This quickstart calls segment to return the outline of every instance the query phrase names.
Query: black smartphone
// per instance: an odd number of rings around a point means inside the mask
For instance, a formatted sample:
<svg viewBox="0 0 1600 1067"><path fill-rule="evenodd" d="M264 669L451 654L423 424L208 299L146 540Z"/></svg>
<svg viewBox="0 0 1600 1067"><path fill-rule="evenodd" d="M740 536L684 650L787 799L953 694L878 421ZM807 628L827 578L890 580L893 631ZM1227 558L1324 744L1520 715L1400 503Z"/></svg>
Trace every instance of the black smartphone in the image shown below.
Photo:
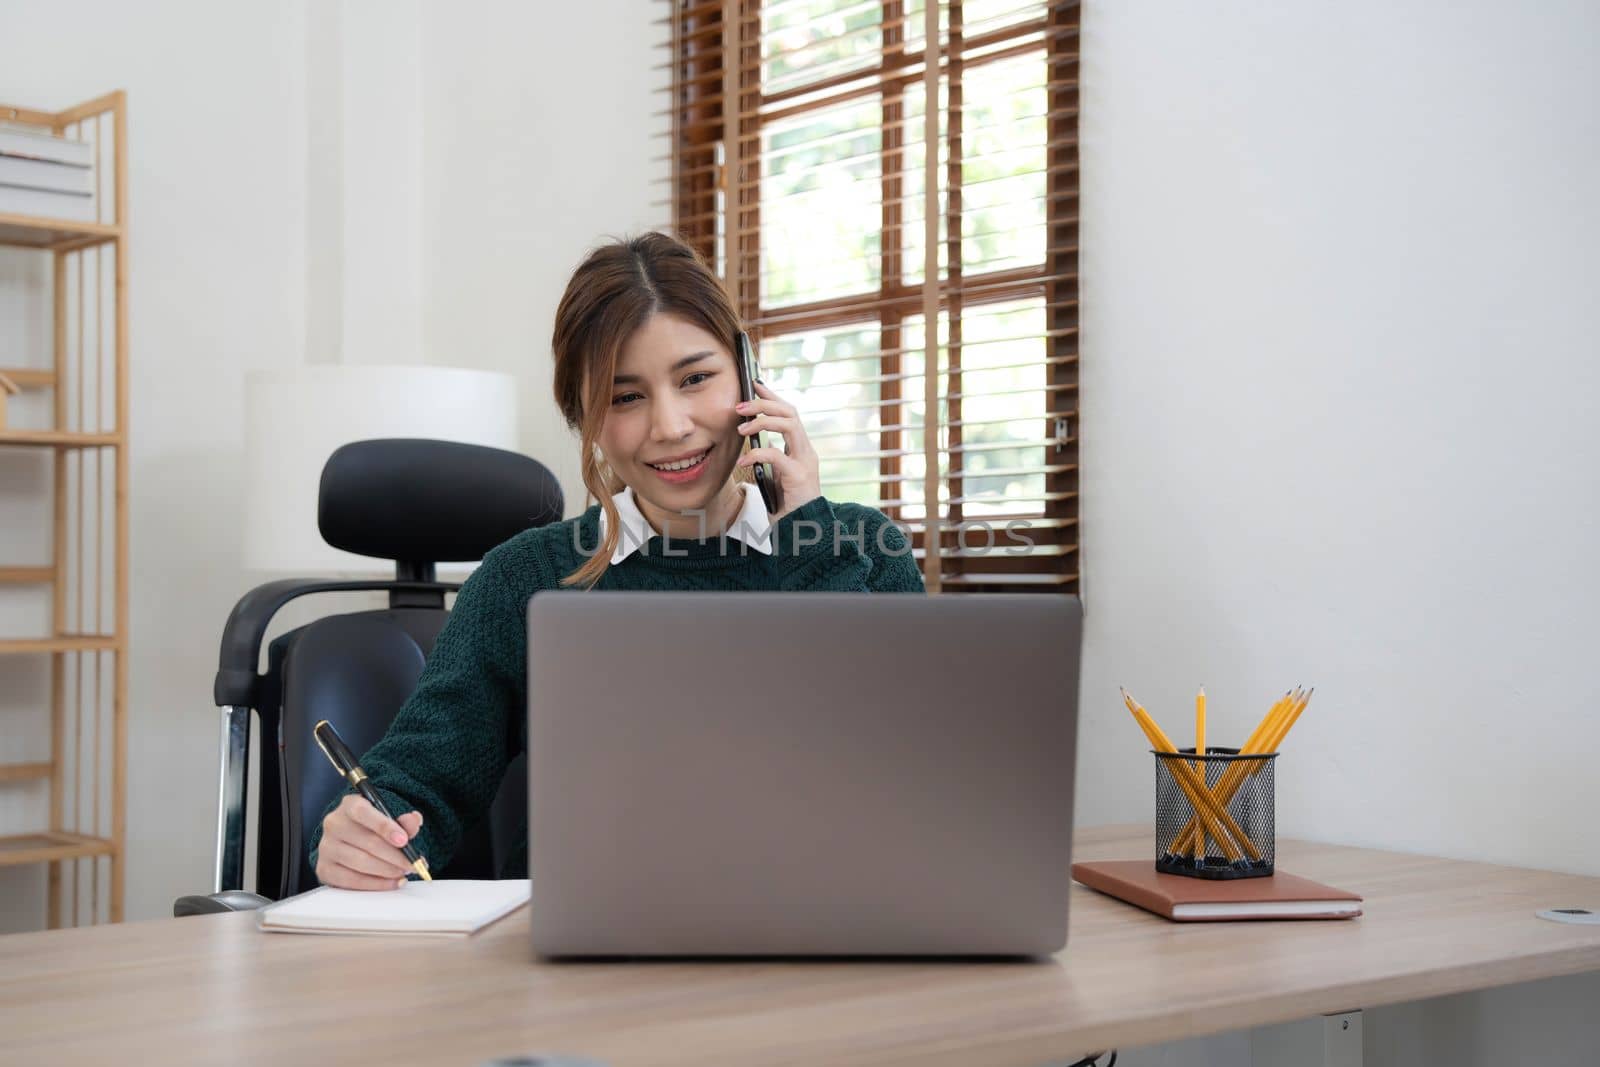
<svg viewBox="0 0 1600 1067"><path fill-rule="evenodd" d="M741 403L755 400L754 382L760 381L753 349L747 334L741 330L736 336L736 362L738 366L740 397ZM753 465L755 481L769 515L778 513L781 505L781 492L775 475L769 463L759 462ZM748 435L750 449L762 448L759 431ZM755 416L743 416L740 422L747 422Z"/></svg>

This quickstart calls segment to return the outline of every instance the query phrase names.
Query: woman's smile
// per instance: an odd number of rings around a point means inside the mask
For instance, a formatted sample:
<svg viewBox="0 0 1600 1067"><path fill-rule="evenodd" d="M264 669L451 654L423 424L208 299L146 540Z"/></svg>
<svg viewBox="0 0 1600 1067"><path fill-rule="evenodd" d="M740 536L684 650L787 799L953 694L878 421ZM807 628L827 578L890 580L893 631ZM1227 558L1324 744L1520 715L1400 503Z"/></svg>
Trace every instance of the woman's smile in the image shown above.
<svg viewBox="0 0 1600 1067"><path fill-rule="evenodd" d="M671 485L684 485L693 482L702 476L708 468L708 459L714 449L714 445L696 453L692 453L659 463L645 463L661 480Z"/></svg>

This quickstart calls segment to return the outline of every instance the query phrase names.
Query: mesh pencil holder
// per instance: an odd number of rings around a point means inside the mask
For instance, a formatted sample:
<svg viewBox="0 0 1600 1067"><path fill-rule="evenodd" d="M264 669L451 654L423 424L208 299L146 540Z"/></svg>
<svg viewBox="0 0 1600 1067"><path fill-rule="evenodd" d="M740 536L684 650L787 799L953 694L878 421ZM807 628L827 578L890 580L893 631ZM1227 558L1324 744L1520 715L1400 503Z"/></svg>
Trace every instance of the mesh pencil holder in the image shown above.
<svg viewBox="0 0 1600 1067"><path fill-rule="evenodd" d="M1197 758L1192 747L1175 754L1152 752L1156 759L1156 867L1159 872L1209 879L1231 879L1272 875L1275 851L1274 808L1274 772L1276 753L1243 756L1235 749L1208 747L1205 755Z"/></svg>

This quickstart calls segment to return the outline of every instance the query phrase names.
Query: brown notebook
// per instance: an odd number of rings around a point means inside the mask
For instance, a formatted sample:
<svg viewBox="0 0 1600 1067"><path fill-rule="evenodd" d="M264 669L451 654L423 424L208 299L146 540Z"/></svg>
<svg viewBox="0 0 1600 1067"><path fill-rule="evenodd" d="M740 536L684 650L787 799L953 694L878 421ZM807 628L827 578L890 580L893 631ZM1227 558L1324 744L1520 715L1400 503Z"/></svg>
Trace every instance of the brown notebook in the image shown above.
<svg viewBox="0 0 1600 1067"><path fill-rule="evenodd" d="M1360 916L1362 897L1280 871L1265 877L1225 880L1207 880L1157 872L1150 859L1077 863L1072 866L1072 878L1089 887L1175 921L1222 921L1276 919L1335 919Z"/></svg>

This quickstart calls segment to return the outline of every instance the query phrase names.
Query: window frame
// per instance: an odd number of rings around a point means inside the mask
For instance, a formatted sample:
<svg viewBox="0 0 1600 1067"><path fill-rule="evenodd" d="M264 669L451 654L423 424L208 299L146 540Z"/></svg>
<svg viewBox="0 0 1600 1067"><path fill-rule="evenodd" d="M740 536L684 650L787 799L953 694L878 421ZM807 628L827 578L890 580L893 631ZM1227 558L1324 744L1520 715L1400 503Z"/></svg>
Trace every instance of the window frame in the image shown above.
<svg viewBox="0 0 1600 1067"><path fill-rule="evenodd" d="M940 552L928 574L930 590L1080 592L1079 440L1078 141L1080 3L1040 0L1038 17L967 38L962 23L964 0L930 0L948 15L948 28L937 48L948 97L944 118L949 149L943 172L948 267L937 284L937 307L949 324L941 397L939 480L948 486L949 505L933 508ZM905 52L907 0L880 0L882 40L876 63L768 94L760 85L762 0L671 0L672 223L677 233L716 266L756 343L819 329L877 326L881 375L901 375L906 318L922 316L928 296L924 281L907 282L903 247L906 91L924 80L923 51ZM761 306L761 144L765 125L880 93L881 205L880 240L878 290L770 308ZM961 375L962 319L966 310L1022 300L1039 300L1044 309L1044 387L1047 413L1039 440L1055 440L1037 466L1045 472L1042 506L981 518L1002 531L1008 518L1030 522L1044 550L1024 556L960 555L964 526ZM1039 264L968 274L962 272L962 84L965 71L1042 49L1046 66L1045 251ZM903 452L901 380L890 377L879 389L879 478L880 500L898 501ZM920 558L928 542L925 520L906 520L903 501L881 509L907 529Z"/></svg>

